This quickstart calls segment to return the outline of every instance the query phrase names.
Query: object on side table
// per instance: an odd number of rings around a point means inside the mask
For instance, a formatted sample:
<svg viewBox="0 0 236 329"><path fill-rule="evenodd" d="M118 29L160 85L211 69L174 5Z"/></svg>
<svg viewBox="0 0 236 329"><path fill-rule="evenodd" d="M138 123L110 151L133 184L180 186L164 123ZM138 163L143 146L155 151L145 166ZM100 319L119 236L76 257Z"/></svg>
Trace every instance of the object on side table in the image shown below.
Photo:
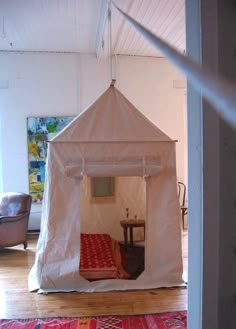
<svg viewBox="0 0 236 329"><path fill-rule="evenodd" d="M27 243L26 238L32 198L30 195L24 193L14 192L9 192L7 193L0 193L0 248L14 246L23 243L25 250L27 247Z"/></svg>

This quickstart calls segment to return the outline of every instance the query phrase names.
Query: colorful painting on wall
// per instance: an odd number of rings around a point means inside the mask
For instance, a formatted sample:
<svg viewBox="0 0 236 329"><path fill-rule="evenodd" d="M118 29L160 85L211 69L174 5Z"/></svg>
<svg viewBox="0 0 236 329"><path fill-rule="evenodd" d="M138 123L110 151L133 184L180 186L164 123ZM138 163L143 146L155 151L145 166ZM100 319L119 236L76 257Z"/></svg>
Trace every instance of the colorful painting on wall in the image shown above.
<svg viewBox="0 0 236 329"><path fill-rule="evenodd" d="M28 145L29 176L29 192L32 197L32 201L36 203L42 203L43 197L45 177L45 167L47 155L47 141L49 141L54 137L72 121L75 117L66 117L53 117L31 118L27 118Z"/></svg>

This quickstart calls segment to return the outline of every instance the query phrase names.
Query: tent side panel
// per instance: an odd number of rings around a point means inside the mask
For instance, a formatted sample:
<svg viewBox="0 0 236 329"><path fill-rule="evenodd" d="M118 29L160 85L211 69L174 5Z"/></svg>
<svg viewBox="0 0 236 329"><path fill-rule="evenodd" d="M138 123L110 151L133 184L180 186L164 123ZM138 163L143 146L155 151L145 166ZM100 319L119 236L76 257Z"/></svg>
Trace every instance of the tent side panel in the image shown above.
<svg viewBox="0 0 236 329"><path fill-rule="evenodd" d="M48 150L48 155L46 173L45 189L43 202L41 228L38 243L35 263L29 275L29 289L33 290L40 288L54 289L60 287L69 288L71 279L71 274L79 277L80 234L80 180L66 177L61 169L57 160L58 155L51 143Z"/></svg>
<svg viewBox="0 0 236 329"><path fill-rule="evenodd" d="M182 242L180 212L180 208L177 190L177 182L175 166L171 165L166 168L158 175L149 177L147 180L147 206L146 210L147 214L146 227L146 242L145 265L145 274L151 277L158 282L166 282L167 285L183 282L182 277L183 272L182 255ZM173 163L174 160L174 148L171 155Z"/></svg>

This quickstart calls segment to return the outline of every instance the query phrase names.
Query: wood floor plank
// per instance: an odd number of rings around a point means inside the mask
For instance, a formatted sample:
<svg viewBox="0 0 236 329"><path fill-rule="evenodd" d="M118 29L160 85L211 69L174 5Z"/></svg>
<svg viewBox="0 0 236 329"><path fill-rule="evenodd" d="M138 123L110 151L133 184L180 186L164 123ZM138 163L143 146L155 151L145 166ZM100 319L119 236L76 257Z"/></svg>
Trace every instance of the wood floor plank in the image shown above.
<svg viewBox="0 0 236 329"><path fill-rule="evenodd" d="M46 317L71 316L114 315L142 314L155 313L178 310L187 310L187 289L182 287L180 288L170 288L146 290L101 292L91 293L80 293L76 292L70 293L55 293L46 295L28 292L28 273L34 262L37 240L37 235L30 234L28 238L28 249L24 250L22 245L10 248L0 249L0 318L2 319ZM183 232L183 260L185 272L187 272L187 231Z"/></svg>

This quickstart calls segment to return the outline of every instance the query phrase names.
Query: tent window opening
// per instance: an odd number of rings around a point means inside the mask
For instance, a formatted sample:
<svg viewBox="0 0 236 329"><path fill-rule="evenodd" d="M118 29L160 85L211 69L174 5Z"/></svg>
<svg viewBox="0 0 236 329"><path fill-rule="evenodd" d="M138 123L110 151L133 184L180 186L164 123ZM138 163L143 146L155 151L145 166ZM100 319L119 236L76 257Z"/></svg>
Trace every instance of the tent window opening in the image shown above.
<svg viewBox="0 0 236 329"><path fill-rule="evenodd" d="M114 177L92 177L91 182L91 193L93 197L110 197L115 195L115 181Z"/></svg>
<svg viewBox="0 0 236 329"><path fill-rule="evenodd" d="M132 280L135 281L145 269L145 237L146 203L146 183L141 176L106 176L115 182L115 196L107 197L88 197L88 187L91 193L92 181L100 180L101 176L88 176L81 185L80 232L80 260L79 271L81 276L90 282L94 281L116 279Z"/></svg>

